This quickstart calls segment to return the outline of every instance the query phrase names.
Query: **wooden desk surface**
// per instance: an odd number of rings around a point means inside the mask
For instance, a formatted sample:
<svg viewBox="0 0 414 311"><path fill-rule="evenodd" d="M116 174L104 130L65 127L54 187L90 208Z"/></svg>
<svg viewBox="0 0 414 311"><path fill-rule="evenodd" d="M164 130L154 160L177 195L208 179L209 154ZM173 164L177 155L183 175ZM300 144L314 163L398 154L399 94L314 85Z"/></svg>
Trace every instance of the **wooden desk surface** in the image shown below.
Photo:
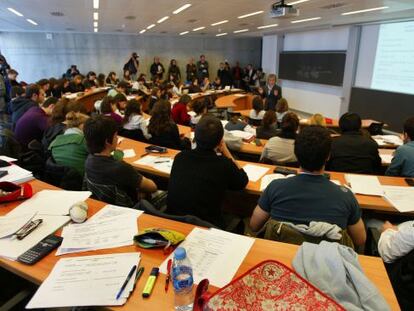
<svg viewBox="0 0 414 311"><path fill-rule="evenodd" d="M127 302L123 307L109 307L105 309L116 310L173 310L174 296L171 285L168 294L164 292L165 275L160 274L150 298L143 300L141 294L152 267L159 266L167 256L160 250L151 250L141 249L135 246L126 246L117 248L67 255L56 257L53 252L34 265L29 266L16 262L0 258L0 266L36 284L42 283L48 275L60 257L69 257L128 252L141 252L142 256L140 265L145 268L144 275L137 284L136 288ZM255 239L254 244L236 273L235 277L239 276L257 264L265 260L271 259L280 261L290 267L299 246L260 239ZM380 258L360 255L358 259L366 275L382 294L392 310L400 310L398 303L389 280L383 263ZM187 235L195 226L144 214L138 220L138 226L140 230L151 227L160 227L179 231ZM89 207L88 214L89 218L106 204L88 198L87 202ZM55 189L57 188L36 180L31 182L35 192L45 189ZM0 204L0 215L4 215L15 207L18 203ZM212 286L211 291L216 290Z"/></svg>
<svg viewBox="0 0 414 311"><path fill-rule="evenodd" d="M139 160L142 156L146 154L145 149L148 144L128 139L124 139L118 146L118 149L124 150L125 149L135 149L136 156L132 158L123 159L132 165L142 172L154 175L168 178L169 174L156 170L153 168L148 166L136 164L132 162ZM371 210L388 213L401 213L393 207L389 202L382 197L376 196L356 195L356 197L361 207L361 208ZM398 177L378 176L380 183L384 185L404 186L408 186L403 178ZM245 191L250 194L257 195L261 195L260 184L261 186L261 179L256 182L249 181ZM270 165L259 163L254 163L242 161L237 161L243 166L247 164L252 164L268 168L267 174L272 174L275 167L274 165ZM337 180L344 184L345 184L345 174L338 172L330 172L332 180ZM162 156L175 157L179 152L178 150L168 149L168 153L160 155Z"/></svg>
<svg viewBox="0 0 414 311"><path fill-rule="evenodd" d="M251 109L253 96L252 94L243 94L239 93L237 94L233 94L221 97L216 100L215 103L216 108L221 109L233 108L233 111L238 111Z"/></svg>

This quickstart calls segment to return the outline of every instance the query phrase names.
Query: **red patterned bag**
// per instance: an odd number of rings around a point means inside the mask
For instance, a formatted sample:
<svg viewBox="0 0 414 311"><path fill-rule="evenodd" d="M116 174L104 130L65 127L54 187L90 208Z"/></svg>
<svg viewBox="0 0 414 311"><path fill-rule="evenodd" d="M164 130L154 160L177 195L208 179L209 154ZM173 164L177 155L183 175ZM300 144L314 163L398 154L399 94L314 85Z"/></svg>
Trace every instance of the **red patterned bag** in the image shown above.
<svg viewBox="0 0 414 311"><path fill-rule="evenodd" d="M278 261L268 260L257 265L221 289L211 295L207 294L208 284L208 280L204 280L198 284L193 311L234 311L238 310L255 311L292 310L310 310L314 311L321 310L341 311L345 310L342 306L323 293L291 269Z"/></svg>

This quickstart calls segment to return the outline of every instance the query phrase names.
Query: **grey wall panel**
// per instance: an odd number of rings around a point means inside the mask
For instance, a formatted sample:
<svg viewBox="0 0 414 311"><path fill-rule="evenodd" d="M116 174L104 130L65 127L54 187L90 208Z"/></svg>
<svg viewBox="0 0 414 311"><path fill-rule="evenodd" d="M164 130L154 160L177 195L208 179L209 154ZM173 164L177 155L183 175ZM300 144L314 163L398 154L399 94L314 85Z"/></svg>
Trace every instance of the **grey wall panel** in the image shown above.
<svg viewBox="0 0 414 311"><path fill-rule="evenodd" d="M121 74L123 65L131 53L135 51L140 55L140 71L147 73L155 55L160 56L163 64L168 67L171 58L176 58L183 73L185 69L185 65L191 57L198 59L200 54L205 54L210 64L211 70L211 78L214 78L220 62L226 59L232 64L239 60L242 65L253 63L256 67L261 65L261 38L229 38L157 36L118 35L98 34L53 33L53 40L46 40L46 33L0 33L0 51L5 55L12 67L20 73L19 79L28 82L33 82L45 77L59 77L72 64L76 64L83 74L90 70L107 74L110 70Z"/></svg>

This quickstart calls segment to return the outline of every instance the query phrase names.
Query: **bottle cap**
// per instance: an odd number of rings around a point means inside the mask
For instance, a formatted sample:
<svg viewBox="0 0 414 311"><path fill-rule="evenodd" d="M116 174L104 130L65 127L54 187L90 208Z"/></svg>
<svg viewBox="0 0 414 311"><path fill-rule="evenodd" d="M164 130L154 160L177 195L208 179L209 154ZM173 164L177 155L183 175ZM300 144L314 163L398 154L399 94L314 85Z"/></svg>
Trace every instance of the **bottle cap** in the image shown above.
<svg viewBox="0 0 414 311"><path fill-rule="evenodd" d="M186 258L186 250L184 248L180 247L179 247L175 250L174 254L174 258L177 260L182 260Z"/></svg>

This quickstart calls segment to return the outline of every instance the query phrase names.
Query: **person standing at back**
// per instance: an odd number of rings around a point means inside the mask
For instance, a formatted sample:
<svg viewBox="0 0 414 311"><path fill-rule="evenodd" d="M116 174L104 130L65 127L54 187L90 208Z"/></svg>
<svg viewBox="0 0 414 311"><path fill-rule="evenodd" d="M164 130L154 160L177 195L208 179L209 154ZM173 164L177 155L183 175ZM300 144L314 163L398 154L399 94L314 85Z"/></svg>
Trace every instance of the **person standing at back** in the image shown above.
<svg viewBox="0 0 414 311"><path fill-rule="evenodd" d="M154 57L154 61L150 68L150 71L153 82L154 81L155 81L157 77L158 79L162 80L164 72L165 72L164 66L160 62L160 58L158 57Z"/></svg>
<svg viewBox="0 0 414 311"><path fill-rule="evenodd" d="M186 66L186 77L187 83L191 83L195 77L196 79L197 77L197 67L195 63L194 65L194 58L190 58L189 62Z"/></svg>
<svg viewBox="0 0 414 311"><path fill-rule="evenodd" d="M224 199L226 191L231 190L241 190L245 188L248 182L248 176L238 163L234 159L223 141L224 130L220 120L213 116L205 115L198 123L195 129L195 141L197 146L195 150L184 151L178 154L175 158L170 177L167 202L168 202L167 212L176 215L193 215L222 228L226 226L221 209ZM217 155L218 151L222 155Z"/></svg>
<svg viewBox="0 0 414 311"><path fill-rule="evenodd" d="M275 74L269 74L268 76L267 83L263 88L263 96L266 100L265 101L265 110L275 110L277 102L282 98L282 90L280 86L276 84L277 80L277 78Z"/></svg>
<svg viewBox="0 0 414 311"><path fill-rule="evenodd" d="M209 65L207 61L206 60L205 55L201 55L200 58L200 59L197 63L197 71L199 83L201 83L204 79L205 78L209 78Z"/></svg>
<svg viewBox="0 0 414 311"><path fill-rule="evenodd" d="M376 174L381 169L381 159L379 155L377 143L361 131L362 121L359 115L355 113L346 113L339 119L339 126L341 131L341 135L334 138L332 145L331 155L327 166L327 170L343 172L367 174Z"/></svg>
<svg viewBox="0 0 414 311"><path fill-rule="evenodd" d="M393 176L414 177L414 117L410 117L405 121L403 133L404 137L404 145L397 148L394 154L394 156L390 165L386 172L386 175Z"/></svg>
<svg viewBox="0 0 414 311"><path fill-rule="evenodd" d="M168 71L168 77L176 86L181 80L181 74L180 69L177 64L177 62L174 58L170 61L170 65Z"/></svg>
<svg viewBox="0 0 414 311"><path fill-rule="evenodd" d="M135 51L124 65L123 69L124 73L127 69L131 75L132 79L135 80L137 76L139 68L139 56Z"/></svg>
<svg viewBox="0 0 414 311"><path fill-rule="evenodd" d="M364 245L366 238L365 226L361 218L361 211L355 196L348 188L336 185L324 176L325 164L329 157L332 142L329 132L325 128L311 126L303 129L297 136L294 147L295 154L300 164L300 172L297 176L272 181L261 196L250 220L250 228L254 231L259 231L265 224L269 218L281 222L291 223L295 225L308 224L312 221L329 223L347 231L355 245Z"/></svg>

